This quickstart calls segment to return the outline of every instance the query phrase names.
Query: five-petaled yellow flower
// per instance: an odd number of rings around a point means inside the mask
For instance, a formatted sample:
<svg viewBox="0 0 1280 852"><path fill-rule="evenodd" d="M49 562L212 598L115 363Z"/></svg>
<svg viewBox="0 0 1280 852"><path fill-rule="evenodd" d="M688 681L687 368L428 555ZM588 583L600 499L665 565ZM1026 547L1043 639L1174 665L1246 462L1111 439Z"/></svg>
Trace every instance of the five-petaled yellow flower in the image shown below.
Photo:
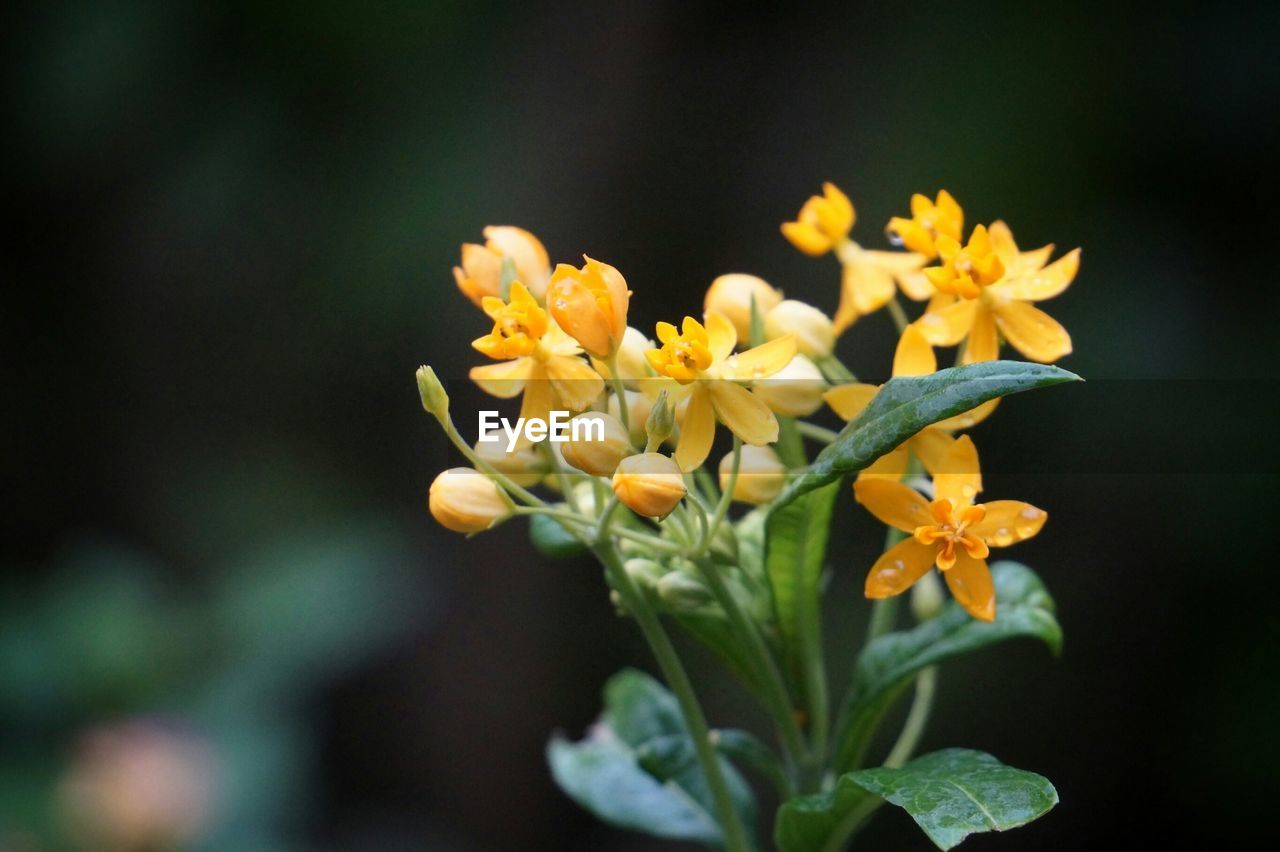
<svg viewBox="0 0 1280 852"><path fill-rule="evenodd" d="M466 243L461 246L461 265L452 269L458 289L478 306L482 307L482 300L487 296L496 297L500 295L504 259L511 259L518 279L523 282L536 298L541 299L545 292L550 274L549 257L542 243L530 232L514 226L487 226L483 231L486 241L484 245Z"/></svg>
<svg viewBox="0 0 1280 852"><path fill-rule="evenodd" d="M944 236L957 241L961 238L964 218L963 210L955 199L945 190L940 190L935 201L930 201L928 197L920 193L913 194L910 202L911 218L892 217L886 228L886 233L892 241L931 260L938 255L936 240Z"/></svg>
<svg viewBox="0 0 1280 852"><path fill-rule="evenodd" d="M966 364L997 359L1000 335L1027 358L1048 364L1072 352L1070 334L1055 320L1031 304L1058 295L1068 287L1078 271L1080 249L1073 250L1046 267L1053 248L1052 244L1030 252L1020 252L1007 225L997 220L988 231L978 226L965 249L938 239L944 266L925 270L939 291L929 304L924 315L914 323L932 346L953 346L968 338L961 360Z"/></svg>
<svg viewBox="0 0 1280 852"><path fill-rule="evenodd" d="M982 488L976 449L967 435L955 441L941 472L934 475L935 497L932 501L906 485L886 479L859 479L854 485L856 499L883 522L911 535L885 552L873 566L866 579L865 596L876 599L894 596L906 591L934 565L942 572L954 597L976 620L993 621L996 613L995 588L986 560L991 547L1004 547L1035 536L1047 521L1047 513L1025 502L1004 500L975 505L974 499Z"/></svg>
<svg viewBox="0 0 1280 852"><path fill-rule="evenodd" d="M675 381L661 383L672 401L684 408L675 458L681 469L687 472L699 468L711 451L717 418L746 444L760 446L777 441L779 427L774 413L750 391L738 384L770 376L785 367L797 352L794 335L788 335L734 355L737 335L731 320L717 312L706 313L706 326L686 315L679 330L669 323L659 322L655 330L662 347L645 353L649 363L660 376Z"/></svg>
<svg viewBox="0 0 1280 852"><path fill-rule="evenodd" d="M1000 403L998 397L969 410L926 427L901 445L878 459L858 474L858 478L886 478L897 482L906 474L911 453L915 454L926 471L932 474L940 471L955 441L951 433L972 427L986 419ZM893 377L927 375L937 371L936 358L930 345L913 325L904 330L895 354L892 373ZM851 421L860 414L879 390L879 386L863 383L852 383L838 386L827 391L824 398L831 409L845 421Z"/></svg>
<svg viewBox="0 0 1280 852"><path fill-rule="evenodd" d="M512 282L510 302L504 302L496 297L485 297L482 302L483 311L495 322L491 333L472 342L474 348L501 363L472 368L470 376L484 391L500 398L512 398L524 392L520 416L528 420L534 418L547 420L552 409L583 410L599 397L603 389L603 379L582 359L580 346L553 322L521 282Z"/></svg>
<svg viewBox="0 0 1280 852"><path fill-rule="evenodd" d="M812 256L819 256L834 250L842 265L841 297L833 320L834 331L838 336L861 316L882 308L894 297L895 282L909 298L919 301L928 298L934 291L920 270L926 261L925 256L912 252L893 252L864 249L848 237L856 220L856 212L848 197L832 183L824 183L824 196L812 196L804 204L796 221L783 223L781 232L799 250Z"/></svg>
<svg viewBox="0 0 1280 852"><path fill-rule="evenodd" d="M612 266L584 256L585 264L580 270L568 264L559 264L552 275L547 297L548 307L557 324L590 354L598 358L608 358L621 346L627 327L627 316L630 294L626 282L620 272Z"/></svg>

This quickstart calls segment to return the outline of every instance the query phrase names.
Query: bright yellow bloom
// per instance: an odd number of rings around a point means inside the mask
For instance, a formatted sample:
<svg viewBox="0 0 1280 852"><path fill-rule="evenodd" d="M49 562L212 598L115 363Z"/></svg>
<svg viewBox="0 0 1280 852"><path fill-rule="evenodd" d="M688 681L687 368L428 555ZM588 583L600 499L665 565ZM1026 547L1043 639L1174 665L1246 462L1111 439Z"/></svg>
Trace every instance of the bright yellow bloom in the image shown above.
<svg viewBox="0 0 1280 852"><path fill-rule="evenodd" d="M661 321L656 328L661 347L645 353L655 372L675 382L654 382L649 390L667 389L671 402L682 404L683 412L675 457L682 470L690 471L700 466L710 453L717 418L747 444L759 446L777 441L778 423L773 412L750 391L738 384L770 376L784 368L796 353L795 337L788 335L734 355L737 337L733 324L722 313L708 312L705 326L691 317L685 317L681 329Z"/></svg>
<svg viewBox="0 0 1280 852"><path fill-rule="evenodd" d="M967 411L928 426L892 451L885 454L859 473L858 479L880 478L898 481L904 476L909 464L910 454L914 453L926 471L933 473L939 472L954 443L951 433L972 427L988 418L999 403L998 397ZM934 352L918 329L909 325L904 331L895 354L892 375L896 377L926 375L936 372L937 364ZM880 387L862 382L837 386L826 393L823 398L836 414L847 422L861 414Z"/></svg>
<svg viewBox="0 0 1280 852"><path fill-rule="evenodd" d="M752 301L759 316L764 317L782 301L782 294L758 276L741 273L729 273L717 277L708 288L704 300L704 313L717 312L726 316L732 323L739 339L745 341L750 339L750 326Z"/></svg>
<svg viewBox="0 0 1280 852"><path fill-rule="evenodd" d="M980 295L983 287L994 283L1004 276L1005 268L993 245L985 226L977 225L970 237L968 243L962 246L957 239L947 236L940 236L936 241L937 252L942 261L941 266L925 269L925 274L938 292L973 299Z"/></svg>
<svg viewBox="0 0 1280 852"><path fill-rule="evenodd" d="M472 368L470 376L484 391L500 398L511 398L524 393L520 416L527 420L535 418L546 420L553 409L581 411L597 399L603 390L603 379L580 356L581 350L577 343L554 324L520 281L512 282L510 301L505 303L497 297L485 297L482 307L495 324L491 333L474 341L472 345L479 351L503 363Z"/></svg>
<svg viewBox="0 0 1280 852"><path fill-rule="evenodd" d="M962 357L962 363L975 363L998 358L1000 335L1028 359L1048 364L1070 353L1073 347L1068 332L1048 315L1031 304L1058 295L1069 286L1078 271L1080 250L1076 249L1046 266L1053 249L1052 244L1028 253L1019 250L1007 225L997 220L990 228L987 240L1003 271L1003 276L992 283L977 287L977 292L969 297L958 286L957 292L941 291L931 300L924 315L914 323L932 346L952 346L968 338Z"/></svg>
<svg viewBox="0 0 1280 852"><path fill-rule="evenodd" d="M849 197L829 181L823 184L823 196L811 196L802 207L796 221L783 223L781 227L783 235L799 250L812 256L820 256L835 248L846 240L856 220L856 213Z"/></svg>
<svg viewBox="0 0 1280 852"><path fill-rule="evenodd" d="M474 533L487 530L512 512L512 504L490 477L471 468L459 467L444 471L436 477L429 489L429 510L440 524L455 532Z"/></svg>
<svg viewBox="0 0 1280 852"><path fill-rule="evenodd" d="M621 344L627 329L627 313L631 294L621 273L614 267L584 256L585 263L581 270L567 264L559 264L552 275L547 298L548 307L557 324L578 342L586 352L598 358L608 358Z"/></svg>
<svg viewBox="0 0 1280 852"><path fill-rule="evenodd" d="M932 501L905 484L881 479L858 480L854 486L856 499L882 522L912 535L884 553L872 567L865 584L866 597L878 599L897 595L907 590L934 565L942 572L954 597L976 620L993 621L996 611L995 588L986 560L991 547L1004 547L1035 536L1047 521L1047 512L1020 501L997 501L976 505L973 500L982 488L976 449L967 435L956 441L946 461L945 472L934 475L935 497Z"/></svg>
<svg viewBox="0 0 1280 852"><path fill-rule="evenodd" d="M496 297L500 295L503 259L508 257L512 260L517 276L537 298L541 298L545 292L550 274L549 257L541 242L529 232L515 226L487 226L483 232L487 242L483 245L464 243L461 249L461 266L452 269L459 290L479 307L486 296Z"/></svg>
<svg viewBox="0 0 1280 852"><path fill-rule="evenodd" d="M661 518L673 511L687 493L680 467L670 457L657 453L643 453L625 457L618 465L612 480L612 488L621 503L641 516Z"/></svg>
<svg viewBox="0 0 1280 852"><path fill-rule="evenodd" d="M910 204L912 218L892 217L886 228L886 233L893 242L930 259L937 257L938 251L935 242L938 238L944 236L958 241L962 234L964 215L962 208L946 190L940 190L935 203L919 193L913 195Z"/></svg>

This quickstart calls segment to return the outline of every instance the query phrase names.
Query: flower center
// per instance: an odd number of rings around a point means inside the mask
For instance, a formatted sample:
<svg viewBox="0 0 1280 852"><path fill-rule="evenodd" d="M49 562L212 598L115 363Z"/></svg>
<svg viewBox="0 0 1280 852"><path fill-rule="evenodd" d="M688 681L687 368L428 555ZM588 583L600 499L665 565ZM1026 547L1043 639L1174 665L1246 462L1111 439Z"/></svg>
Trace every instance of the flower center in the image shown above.
<svg viewBox="0 0 1280 852"><path fill-rule="evenodd" d="M950 500L945 498L932 501L929 507L936 523L917 527L912 535L922 544L937 546L936 564L939 569L945 571L955 564L957 546L963 547L970 557L977 559L985 558L989 551L985 541L968 530L970 526L983 520L987 514L983 506L968 506L961 509L954 507Z"/></svg>

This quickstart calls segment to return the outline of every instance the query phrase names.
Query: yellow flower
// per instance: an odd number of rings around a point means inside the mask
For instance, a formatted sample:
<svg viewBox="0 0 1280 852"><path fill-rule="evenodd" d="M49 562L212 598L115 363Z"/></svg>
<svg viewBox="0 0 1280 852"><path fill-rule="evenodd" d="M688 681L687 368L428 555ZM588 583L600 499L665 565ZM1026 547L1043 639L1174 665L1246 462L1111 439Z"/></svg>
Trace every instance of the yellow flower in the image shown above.
<svg viewBox="0 0 1280 852"><path fill-rule="evenodd" d="M981 294L982 288L995 282L1004 276L1005 268L993 245L985 226L977 225L970 237L968 243L962 246L957 239L946 236L939 237L936 242L937 250L942 262L940 266L926 269L925 273L931 283L938 292L973 299Z"/></svg>
<svg viewBox="0 0 1280 852"><path fill-rule="evenodd" d="M474 341L473 348L503 363L472 368L470 376L485 392L500 398L511 398L524 393L520 415L527 420L535 418L546 420L553 409L580 411L588 407L603 392L603 379L579 355L581 350L577 343L554 324L520 281L512 282L510 301L505 303L497 297L485 297L482 307L495 324L491 333Z"/></svg>
<svg viewBox="0 0 1280 852"><path fill-rule="evenodd" d="M976 449L966 435L957 441L947 459L946 472L934 475L935 497L932 501L905 484L881 479L858 480L854 486L856 499L882 522L912 535L884 553L872 567L865 584L866 597L878 599L898 595L908 589L934 565L941 571L954 597L976 620L994 621L996 606L994 585L986 560L991 547L1004 547L1035 536L1047 521L1047 513L1025 502L1003 500L975 505L973 501L982 488Z"/></svg>
<svg viewBox="0 0 1280 852"><path fill-rule="evenodd" d="M673 511L687 493L680 468L670 457L657 453L643 453L624 457L618 465L612 480L612 488L621 503L641 516L661 518Z"/></svg>
<svg viewBox="0 0 1280 852"><path fill-rule="evenodd" d="M512 512L512 503L489 477L472 468L460 467L444 471L436 477L429 489L429 510L440 524L455 532L474 533L487 530Z"/></svg>
<svg viewBox="0 0 1280 852"><path fill-rule="evenodd" d="M832 183L826 181L823 185L823 196L811 196L802 207L796 221L783 223L781 229L784 236L799 250L812 256L820 256L835 248L846 240L856 220L856 213L849 197Z"/></svg>
<svg viewBox="0 0 1280 852"><path fill-rule="evenodd" d="M753 300L757 312L762 318L782 302L782 294L758 276L741 273L731 273L718 276L708 288L704 301L704 313L717 312L726 316L732 323L739 339L745 341L750 339L750 325L752 304Z"/></svg>
<svg viewBox="0 0 1280 852"><path fill-rule="evenodd" d="M773 449L769 447L746 446L741 448L739 471L731 496L733 500L760 506L774 499L784 486L787 469ZM734 456L732 452L725 455L719 466L719 482L722 490L727 489L732 472Z"/></svg>
<svg viewBox="0 0 1280 852"><path fill-rule="evenodd" d="M667 389L672 403L682 403L684 410L675 457L682 470L689 471L700 466L710 453L717 418L747 444L759 446L777 441L778 423L772 411L750 391L738 384L770 376L785 367L796 353L795 337L791 334L737 354L732 354L738 338L732 323L722 313L708 312L705 326L691 317L685 317L681 330L666 322L657 323L657 335L662 348L648 351L646 355L655 372L674 381L650 384L650 390Z"/></svg>
<svg viewBox="0 0 1280 852"><path fill-rule="evenodd" d="M898 481L905 475L911 453L915 454L927 472L937 473L954 443L951 433L972 427L988 418L998 404L1000 398L994 398L968 411L928 426L895 449L881 457L859 473L858 479L881 478ZM933 351L918 329L910 325L904 331L895 354L892 376L927 375L937 371L937 365ZM855 383L838 386L825 393L824 399L836 414L846 421L851 421L861 413L880 388L875 385Z"/></svg>
<svg viewBox="0 0 1280 852"><path fill-rule="evenodd" d="M598 358L607 358L620 346L627 330L627 316L630 292L621 273L614 267L584 256L585 263L581 270L567 264L558 264L552 276L548 291L547 303L555 322L590 354Z"/></svg>
<svg viewBox="0 0 1280 852"><path fill-rule="evenodd" d="M571 466L592 476L611 476L621 460L635 452L627 430L616 416L600 412L589 412L577 415L575 419L588 418L603 423L599 439L595 439L589 428L584 434L564 442L561 448L562 457Z"/></svg>
<svg viewBox="0 0 1280 852"><path fill-rule="evenodd" d="M519 279L539 298L545 293L550 272L550 265L547 253L540 241L529 232L515 226L487 226L483 232L487 242L483 245L468 243L461 247L461 266L452 269L459 290L479 307L486 296L496 297L500 295L503 259L509 257L512 261Z"/></svg>
<svg viewBox="0 0 1280 852"><path fill-rule="evenodd" d="M942 235L956 241L961 237L964 218L963 210L953 197L945 190L940 190L935 201L930 201L927 196L917 193L912 196L910 204L912 218L891 217L885 231L891 241L923 256L927 259L937 258L938 252L935 242Z"/></svg>
<svg viewBox="0 0 1280 852"><path fill-rule="evenodd" d="M924 315L914 323L932 346L952 346L968 338L962 357L962 363L975 363L998 358L1000 335L1028 359L1048 364L1070 353L1073 347L1068 332L1048 315L1031 304L1058 295L1069 286L1078 271L1080 250L1076 249L1046 266L1053 249L1052 244L1031 252L1020 252L1007 225L997 220L990 228L985 240L1004 273L997 280L972 288L965 284L957 284L953 291L939 287L940 292L931 300Z"/></svg>

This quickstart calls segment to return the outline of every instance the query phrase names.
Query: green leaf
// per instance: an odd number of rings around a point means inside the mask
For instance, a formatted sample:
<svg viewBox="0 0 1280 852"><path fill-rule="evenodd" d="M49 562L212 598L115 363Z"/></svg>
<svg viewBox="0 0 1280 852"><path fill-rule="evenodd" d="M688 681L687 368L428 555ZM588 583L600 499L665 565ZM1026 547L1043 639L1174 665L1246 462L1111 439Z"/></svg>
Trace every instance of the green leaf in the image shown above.
<svg viewBox="0 0 1280 852"><path fill-rule="evenodd" d="M985 752L954 748L922 756L897 769L884 767L851 772L852 780L867 790L906 810L940 850L951 849L972 833L1006 830L1026 824L1046 813L1058 803L1058 793L1047 779L1034 773L1009 767Z"/></svg>
<svg viewBox="0 0 1280 852"><path fill-rule="evenodd" d="M796 797L784 803L778 811L774 832L775 843L781 852L836 852L843 848L850 832L880 804L879 800L853 781L850 773L840 777L833 789L820 793Z"/></svg>
<svg viewBox="0 0 1280 852"><path fill-rule="evenodd" d="M767 542L766 568L772 592L779 629L794 671L807 648L815 651L820 643L820 584L831 515L838 486L834 484L807 495L781 510L770 513L767 522Z"/></svg>
<svg viewBox="0 0 1280 852"><path fill-rule="evenodd" d="M689 840L719 847L724 841L716 818L712 797L696 758L696 753L674 695L648 675L629 668L612 677L605 687L605 711L585 739L575 743L556 735L548 745L547 755L555 781L567 795L606 823L664 838ZM733 799L748 828L756 822L754 795L739 773L723 758L722 767Z"/></svg>
<svg viewBox="0 0 1280 852"><path fill-rule="evenodd" d="M1041 638L1056 655L1061 649L1062 631L1054 615L1055 605L1040 579L1026 566L1005 560L991 565L997 598L997 618L988 624L971 618L957 603L949 601L938 616L910 630L886 634L870 643L859 657L846 703L838 742L836 767L840 769L856 766L884 711L921 669L1007 639L1024 636Z"/></svg>
<svg viewBox="0 0 1280 852"><path fill-rule="evenodd" d="M536 550L544 556L555 559L568 558L583 555L587 550L585 544L568 530L563 524L550 516L535 514L530 517L529 535Z"/></svg>
<svg viewBox="0 0 1280 852"><path fill-rule="evenodd" d="M884 384L859 416L845 426L837 439L820 453L808 470L791 480L773 505L776 512L802 495L849 473L861 470L930 424L967 411L993 398L1040 387L1079 380L1079 376L1054 366L1012 361L993 361L941 370L928 376L892 378Z"/></svg>

